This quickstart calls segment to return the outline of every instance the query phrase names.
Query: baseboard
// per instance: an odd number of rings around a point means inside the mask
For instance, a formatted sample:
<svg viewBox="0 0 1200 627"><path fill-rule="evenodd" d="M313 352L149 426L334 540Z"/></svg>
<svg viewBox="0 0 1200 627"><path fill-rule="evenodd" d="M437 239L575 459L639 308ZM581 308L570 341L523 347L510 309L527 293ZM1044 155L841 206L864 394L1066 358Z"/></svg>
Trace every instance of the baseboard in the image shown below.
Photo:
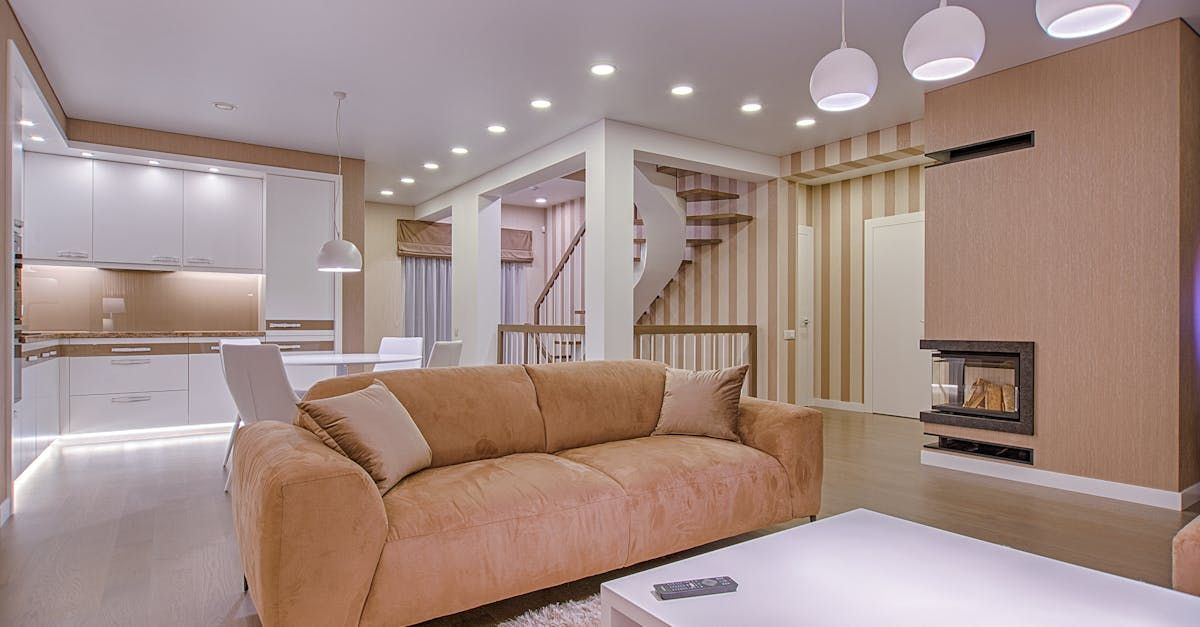
<svg viewBox="0 0 1200 627"><path fill-rule="evenodd" d="M804 404L811 407L827 408L865 413L870 413L863 403L859 403L829 399L811 398Z"/></svg>
<svg viewBox="0 0 1200 627"><path fill-rule="evenodd" d="M1014 481L1173 510L1180 511L1200 500L1200 483L1181 492L1150 488L1038 469L1026 465L981 459L966 455L923 449L920 456L921 464Z"/></svg>
<svg viewBox="0 0 1200 627"><path fill-rule="evenodd" d="M0 526L3 526L8 521L12 514L11 499L7 498L0 502Z"/></svg>

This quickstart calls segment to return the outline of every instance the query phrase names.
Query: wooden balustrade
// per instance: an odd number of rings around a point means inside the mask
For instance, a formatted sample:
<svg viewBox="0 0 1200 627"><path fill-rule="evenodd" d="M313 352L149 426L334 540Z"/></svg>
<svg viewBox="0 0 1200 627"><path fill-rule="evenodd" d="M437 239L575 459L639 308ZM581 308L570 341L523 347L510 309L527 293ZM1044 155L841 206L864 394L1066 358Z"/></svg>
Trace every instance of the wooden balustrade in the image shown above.
<svg viewBox="0 0 1200 627"><path fill-rule="evenodd" d="M697 370L710 370L750 364L747 378L747 393L753 397L757 392L757 327L753 325L634 325L634 358L661 361L674 368ZM498 364L532 364L580 361L586 357L585 330L584 325L499 325L498 330Z"/></svg>

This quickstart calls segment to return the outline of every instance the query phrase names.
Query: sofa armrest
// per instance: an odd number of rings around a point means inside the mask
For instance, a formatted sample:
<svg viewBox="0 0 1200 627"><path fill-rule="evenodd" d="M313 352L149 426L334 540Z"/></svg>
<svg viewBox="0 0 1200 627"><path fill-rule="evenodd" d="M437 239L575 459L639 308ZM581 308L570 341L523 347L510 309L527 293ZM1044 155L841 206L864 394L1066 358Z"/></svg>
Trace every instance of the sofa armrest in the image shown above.
<svg viewBox="0 0 1200 627"><path fill-rule="evenodd" d="M817 515L820 509L823 463L822 414L815 410L800 406L743 396L740 407L739 434L744 444L769 454L782 464L789 477L793 518Z"/></svg>
<svg viewBox="0 0 1200 627"><path fill-rule="evenodd" d="M1196 518L1176 534L1173 540L1173 587L1177 590L1193 594L1200 595L1200 518Z"/></svg>
<svg viewBox="0 0 1200 627"><path fill-rule="evenodd" d="M255 604L264 625L357 625L385 542L388 524L381 496L374 482L360 466L326 446L314 435L293 425L277 422L259 422L240 429L236 437L231 487L234 522L243 566Z"/></svg>

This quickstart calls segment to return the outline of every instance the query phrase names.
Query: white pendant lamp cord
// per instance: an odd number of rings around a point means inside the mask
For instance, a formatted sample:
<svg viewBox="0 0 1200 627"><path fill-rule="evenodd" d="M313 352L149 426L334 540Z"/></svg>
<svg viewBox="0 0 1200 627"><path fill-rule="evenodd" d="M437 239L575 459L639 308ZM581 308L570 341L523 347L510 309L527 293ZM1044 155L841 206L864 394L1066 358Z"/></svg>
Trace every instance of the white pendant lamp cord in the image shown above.
<svg viewBox="0 0 1200 627"><path fill-rule="evenodd" d="M845 26L846 21L845 16L845 0L841 0L841 48L846 48L847 46Z"/></svg>
<svg viewBox="0 0 1200 627"><path fill-rule="evenodd" d="M337 209L340 204L341 183L342 171L342 152L340 138L340 110L342 102L346 96L346 92L337 91L333 94L337 102L335 113L335 136L337 155L337 172L339 180L335 194L335 202L331 216L335 237L334 239L338 240L342 239L339 226L337 223Z"/></svg>

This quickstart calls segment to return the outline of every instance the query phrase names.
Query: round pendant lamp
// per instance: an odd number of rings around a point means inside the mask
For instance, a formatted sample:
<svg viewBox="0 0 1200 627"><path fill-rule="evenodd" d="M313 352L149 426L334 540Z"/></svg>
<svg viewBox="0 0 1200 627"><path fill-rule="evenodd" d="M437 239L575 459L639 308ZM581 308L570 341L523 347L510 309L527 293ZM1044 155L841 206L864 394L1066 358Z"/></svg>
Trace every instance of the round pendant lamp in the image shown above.
<svg viewBox="0 0 1200 627"><path fill-rule="evenodd" d="M875 92L878 84L878 70L872 58L866 53L859 49L847 47L845 35L845 0L842 0L842 39L840 47L824 56L818 63L812 72L810 79L810 94L815 104L822 110L834 112L847 111L859 108L869 103Z"/></svg>
<svg viewBox="0 0 1200 627"><path fill-rule="evenodd" d="M903 60L909 72L915 79L923 81L939 81L963 75L973 69L981 56L985 45L985 32L982 22L972 11L960 6L947 6L946 0L941 0L939 7L925 14L914 23L906 36L903 47Z"/></svg>
<svg viewBox="0 0 1200 627"><path fill-rule="evenodd" d="M1115 28L1126 22L1137 8L1142 0L1037 0L1036 5L1037 18L1042 27L1050 36L1058 38L1078 38L1092 36Z"/></svg>
<svg viewBox="0 0 1200 627"><path fill-rule="evenodd" d="M338 273L359 272L362 268L362 256L359 250L352 242L342 239L336 216L336 212L341 200L340 181L335 196L332 217L334 239L328 241L323 244L317 256L317 269L322 272L333 272ZM342 158L340 140L340 106L346 96L345 92L338 91L333 93L337 103L335 118L335 132L337 144L338 170L339 180L342 174Z"/></svg>

